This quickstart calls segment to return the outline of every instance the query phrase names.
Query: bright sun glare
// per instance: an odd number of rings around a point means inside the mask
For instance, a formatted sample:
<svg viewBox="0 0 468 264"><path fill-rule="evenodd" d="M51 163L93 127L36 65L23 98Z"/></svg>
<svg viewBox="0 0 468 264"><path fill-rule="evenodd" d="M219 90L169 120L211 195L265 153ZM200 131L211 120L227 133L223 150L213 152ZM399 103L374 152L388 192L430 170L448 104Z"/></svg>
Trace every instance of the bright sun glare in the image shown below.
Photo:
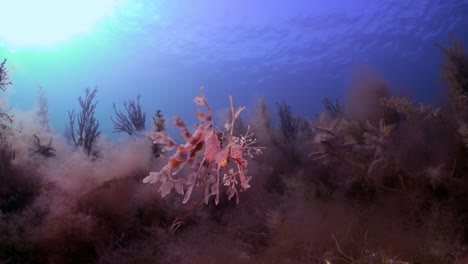
<svg viewBox="0 0 468 264"><path fill-rule="evenodd" d="M75 36L90 32L97 23L101 21L106 17L112 16L115 8L116 0L0 0L0 41L12 46L51 46L66 41Z"/></svg>

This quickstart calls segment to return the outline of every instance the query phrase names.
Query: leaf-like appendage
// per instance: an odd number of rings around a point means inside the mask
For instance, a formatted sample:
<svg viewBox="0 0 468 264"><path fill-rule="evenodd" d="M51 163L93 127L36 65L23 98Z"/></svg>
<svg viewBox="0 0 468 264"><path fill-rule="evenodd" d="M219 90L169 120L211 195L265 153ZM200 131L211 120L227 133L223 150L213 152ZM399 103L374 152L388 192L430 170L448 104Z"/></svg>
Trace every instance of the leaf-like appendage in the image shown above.
<svg viewBox="0 0 468 264"><path fill-rule="evenodd" d="M161 173L159 172L150 172L150 174L146 177L143 179L143 183L148 183L152 184L157 182L159 181L161 177Z"/></svg>
<svg viewBox="0 0 468 264"><path fill-rule="evenodd" d="M197 112L196 114L196 118L203 122L211 122L212 120L212 119L211 115L208 114L204 112Z"/></svg>
<svg viewBox="0 0 468 264"><path fill-rule="evenodd" d="M245 108L246 107L239 107L236 111L234 116L234 120L236 120L240 114Z"/></svg>
<svg viewBox="0 0 468 264"><path fill-rule="evenodd" d="M219 192L219 185L218 183L214 183L211 187L211 195L215 195L216 194Z"/></svg>
<svg viewBox="0 0 468 264"><path fill-rule="evenodd" d="M207 105L206 100L207 99L203 96L197 96L194 100L194 101L197 105L198 106L205 106Z"/></svg>
<svg viewBox="0 0 468 264"><path fill-rule="evenodd" d="M166 150L170 150L177 146L178 144L171 138L165 134L161 132L148 132L147 135L153 142L153 144L159 144L164 145L164 149Z"/></svg>
<svg viewBox="0 0 468 264"><path fill-rule="evenodd" d="M186 192L182 203L185 204L187 203L190 198L192 192L195 185L196 184L193 184L189 186Z"/></svg>
<svg viewBox="0 0 468 264"><path fill-rule="evenodd" d="M174 184L174 188L176 191L178 193L182 195L184 195L184 190L182 184L178 182L175 182Z"/></svg>
<svg viewBox="0 0 468 264"><path fill-rule="evenodd" d="M244 172L244 168L239 164L238 165L239 176L241 184L243 190L247 190L251 186L248 184L249 180L246 176Z"/></svg>
<svg viewBox="0 0 468 264"><path fill-rule="evenodd" d="M162 184L160 188L161 196L164 197L171 192L171 191L173 187L173 182L171 181L166 181L166 182Z"/></svg>
<svg viewBox="0 0 468 264"><path fill-rule="evenodd" d="M177 116L175 117L174 118L174 122L176 127L180 129L187 129L185 124L183 120L178 116Z"/></svg>
<svg viewBox="0 0 468 264"><path fill-rule="evenodd" d="M228 200L232 200L230 199L235 195L236 191L235 187L232 185L227 188Z"/></svg>

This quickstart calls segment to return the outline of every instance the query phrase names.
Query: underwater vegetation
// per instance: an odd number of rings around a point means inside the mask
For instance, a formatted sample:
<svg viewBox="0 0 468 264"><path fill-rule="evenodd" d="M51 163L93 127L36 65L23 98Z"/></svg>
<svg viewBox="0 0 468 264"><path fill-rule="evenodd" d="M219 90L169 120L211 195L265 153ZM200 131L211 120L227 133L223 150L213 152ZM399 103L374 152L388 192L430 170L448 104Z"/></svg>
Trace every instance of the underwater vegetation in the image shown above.
<svg viewBox="0 0 468 264"><path fill-rule="evenodd" d="M114 132L124 132L131 136L132 135L138 133L142 133L145 131L146 113L142 112L140 104L139 105L140 96L138 95L136 102L132 99L128 100L128 102L124 100L123 104L126 111L125 113L120 110L116 109L115 101L113 105L114 112L116 116L116 121L112 117L111 119L114 125Z"/></svg>
<svg viewBox="0 0 468 264"><path fill-rule="evenodd" d="M99 129L99 123L94 116L97 103L95 99L97 92L97 88L95 88L91 91L88 87L85 91L85 98L80 97L78 98L80 107L81 107L81 112L77 113L76 114L74 109L68 113L69 117L70 127L70 134L73 141L75 147L81 147L89 157L91 155L98 156L97 150L95 148L95 143L97 139L101 133L98 129ZM77 123L78 128L75 128L75 124L76 118L78 118Z"/></svg>
<svg viewBox="0 0 468 264"><path fill-rule="evenodd" d="M447 89L447 102L437 107L415 103L411 98L393 95L391 84L376 73L356 77L343 101L324 98L323 111L315 122L294 114L293 106L284 101L278 102L273 112L264 100L259 100L254 115L247 119L241 115L244 107L236 108L232 97L226 124L215 124L212 111L203 91L195 99L197 126L192 133L179 116L169 123L160 110L154 112L152 129L145 128L146 116L140 106L140 97L123 101L123 110L114 103L112 120L115 132L125 135L120 141L109 141L102 137L94 112L98 106L97 89L86 89L84 96L78 98L79 109L69 111L69 132L62 135L49 126L47 98L43 90L39 90L36 110L32 113L20 113L3 102L0 106L0 263L322 263L327 264L402 263L468 263L468 88L468 54L460 41L452 38L447 45L436 45L442 56L441 75ZM0 65L0 92L13 88L5 59ZM182 142L167 133L167 127L172 125L179 129Z"/></svg>

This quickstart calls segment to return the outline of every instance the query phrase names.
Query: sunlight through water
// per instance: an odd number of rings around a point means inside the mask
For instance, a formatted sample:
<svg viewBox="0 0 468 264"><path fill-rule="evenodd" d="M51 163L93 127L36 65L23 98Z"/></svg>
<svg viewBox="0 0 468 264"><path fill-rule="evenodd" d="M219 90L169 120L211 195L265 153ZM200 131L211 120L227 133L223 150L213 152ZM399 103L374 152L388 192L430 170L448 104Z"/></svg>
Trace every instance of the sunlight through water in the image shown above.
<svg viewBox="0 0 468 264"><path fill-rule="evenodd" d="M112 17L118 0L83 0L77 1L49 0L36 1L24 0L0 0L0 4L2 11L0 18L0 23L2 26L0 30L0 41L11 47L22 47L53 46L68 41L74 37L90 33L101 22L107 17Z"/></svg>

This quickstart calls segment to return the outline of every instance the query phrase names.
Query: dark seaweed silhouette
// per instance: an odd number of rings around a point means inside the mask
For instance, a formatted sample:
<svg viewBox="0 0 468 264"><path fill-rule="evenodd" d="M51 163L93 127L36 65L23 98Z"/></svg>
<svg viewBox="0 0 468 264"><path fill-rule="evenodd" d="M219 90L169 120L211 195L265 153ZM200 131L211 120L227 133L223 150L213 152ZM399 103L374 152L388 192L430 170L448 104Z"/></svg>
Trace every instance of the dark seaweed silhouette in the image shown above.
<svg viewBox="0 0 468 264"><path fill-rule="evenodd" d="M153 118L154 129L152 130L155 132L162 132L166 131L166 121L161 111L162 110L157 110ZM158 158L163 152L164 146L161 144L152 144L152 149L153 157Z"/></svg>
<svg viewBox="0 0 468 264"><path fill-rule="evenodd" d="M294 116L292 112L289 104L284 101L277 103L278 110L278 114L280 121L280 128L284 139L286 143L290 143L298 140L299 139L307 139L310 135L309 122L305 118L298 116Z"/></svg>
<svg viewBox="0 0 468 264"><path fill-rule="evenodd" d="M5 91L9 85L12 85L12 83L9 78L8 72L5 65L7 61L7 59L4 59L2 63L0 63L0 90Z"/></svg>
<svg viewBox="0 0 468 264"><path fill-rule="evenodd" d="M280 126L283 137L286 142L290 142L295 141L297 137L298 129L296 124L296 120L292 113L291 109L289 104L288 104L284 101L277 103L278 111L278 115L280 119Z"/></svg>
<svg viewBox="0 0 468 264"><path fill-rule="evenodd" d="M141 107L139 102L140 98L139 94L136 101L132 99L128 100L128 103L125 99L123 103L125 109L125 113L121 111L116 108L115 102L113 103L113 107L116 117L116 121L111 116L111 119L114 124L114 132L124 132L130 135L134 135L139 133L145 130L146 113L142 112Z"/></svg>
<svg viewBox="0 0 468 264"><path fill-rule="evenodd" d="M50 132L49 114L49 110L48 99L46 94L45 91L42 86L40 86L38 92L37 98L38 108L36 113L38 117L41 127L42 131Z"/></svg>
<svg viewBox="0 0 468 264"><path fill-rule="evenodd" d="M11 171L11 162L14 158L14 152L11 147L7 141L7 137L11 134L11 125L13 122L13 117L6 112L5 113L6 109L0 109L0 176L7 174ZM12 83L9 78L8 72L5 65L7 60L8 59L4 59L0 66L0 90L5 91Z"/></svg>
<svg viewBox="0 0 468 264"><path fill-rule="evenodd" d="M0 63L0 90L5 91L7 90L8 86L12 85L12 83L9 78L8 71L5 65L7 61L7 59L4 59L2 63ZM4 112L0 112L0 119L2 119L8 121L10 124L12 121L12 117L6 113ZM2 110L4 109L0 109L0 111Z"/></svg>
<svg viewBox="0 0 468 264"><path fill-rule="evenodd" d="M451 97L451 103L454 110L453 114L457 125L457 137L462 147L458 151L457 166L454 166L453 172L459 175L465 175L468 170L468 54L465 49L461 40L457 39L452 34L448 47L444 47L438 43L436 45L442 53L445 59L442 66L442 73Z"/></svg>
<svg viewBox="0 0 468 264"><path fill-rule="evenodd" d="M47 158L54 157L55 155L55 150L52 146L52 139L51 137L48 143L49 144L42 145L41 142L40 138L36 135L32 135L35 139L35 147L30 151L33 151L33 155L40 155Z"/></svg>
<svg viewBox="0 0 468 264"><path fill-rule="evenodd" d="M322 102L324 108L330 117L334 118L343 117L344 113L343 107L338 100L334 100L336 101L334 102L330 99L326 97L325 97Z"/></svg>
<svg viewBox="0 0 468 264"><path fill-rule="evenodd" d="M75 114L75 109L68 112L71 136L75 147L82 147L85 152L88 156L93 156L97 158L98 152L95 148L95 144L97 139L101 133L98 129L99 129L99 123L94 117L97 101L94 101L97 92L97 88L94 88L91 92L89 88L85 89L86 94L84 99L80 96L78 99L81 108L81 112ZM77 124L78 126L75 130L75 121L78 117Z"/></svg>
<svg viewBox="0 0 468 264"><path fill-rule="evenodd" d="M155 127L154 128L154 132L162 132L166 130L166 121L163 115L161 110L157 110L153 118L153 123Z"/></svg>
<svg viewBox="0 0 468 264"><path fill-rule="evenodd" d="M453 107L458 111L464 108L468 105L468 54L465 52L462 41L457 39L453 36L451 36L449 46L445 47L439 44L435 44L444 56L445 60L442 66L443 76L448 86L452 101Z"/></svg>

